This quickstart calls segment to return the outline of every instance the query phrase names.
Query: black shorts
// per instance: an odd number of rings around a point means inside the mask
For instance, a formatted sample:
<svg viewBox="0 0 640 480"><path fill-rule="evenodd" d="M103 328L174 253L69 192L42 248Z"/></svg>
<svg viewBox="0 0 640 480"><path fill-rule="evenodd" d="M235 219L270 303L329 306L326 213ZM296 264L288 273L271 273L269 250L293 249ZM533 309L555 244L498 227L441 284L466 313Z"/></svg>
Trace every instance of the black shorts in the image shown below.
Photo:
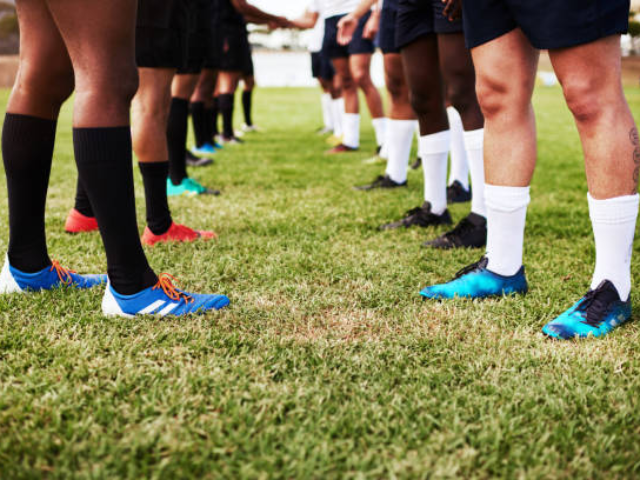
<svg viewBox="0 0 640 480"><path fill-rule="evenodd" d="M396 47L401 49L423 36L435 34L461 33L463 30L462 20L458 20L451 22L444 16L443 12L444 6L441 0L399 0L396 27ZM468 0L463 3L472 3L480 0Z"/></svg>
<svg viewBox="0 0 640 480"><path fill-rule="evenodd" d="M335 75L335 71L331 62L328 56L323 51L311 53L312 74L314 78L320 79L328 81L332 81Z"/></svg>
<svg viewBox="0 0 640 480"><path fill-rule="evenodd" d="M247 41L245 46L244 57L242 72L244 76L254 76L254 68L251 45L247 37Z"/></svg>
<svg viewBox="0 0 640 480"><path fill-rule="evenodd" d="M337 40L337 25L339 21L344 15L341 15L328 18L325 21L325 34L323 44L323 51L325 51L330 59L341 58L346 58L352 55L361 54L372 54L375 49L373 41L362 38L364 27L370 16L370 11L361 19L351 42L345 46L340 45Z"/></svg>
<svg viewBox="0 0 640 480"><path fill-rule="evenodd" d="M465 24L465 34L468 48L473 48L497 38L519 27L536 49L552 49L565 48L592 42L610 35L627 33L628 28L630 5L630 0L475 0L463 2L463 12Z"/></svg>
<svg viewBox="0 0 640 480"><path fill-rule="evenodd" d="M187 0L185 3L187 22L183 52L183 58L182 65L178 68L178 73L183 74L199 74L204 66L206 57L208 43L212 33L210 22L210 18L213 13L211 0Z"/></svg>
<svg viewBox="0 0 640 480"><path fill-rule="evenodd" d="M185 33L187 28L187 18L185 6L180 0L139 0L136 28L136 62L139 67L148 68L167 68L176 69L182 66L183 58L183 51L186 45Z"/></svg>
<svg viewBox="0 0 640 480"><path fill-rule="evenodd" d="M246 62L246 56L247 52L250 48L248 42L248 38L245 25L235 24L228 24L223 22L220 26L219 43L220 41L220 55L218 68L223 71L238 72L243 72Z"/></svg>
<svg viewBox="0 0 640 480"><path fill-rule="evenodd" d="M397 10L397 0L384 0L383 7L381 13L378 41L380 49L382 50L383 54L398 53L401 51L396 46L396 32Z"/></svg>

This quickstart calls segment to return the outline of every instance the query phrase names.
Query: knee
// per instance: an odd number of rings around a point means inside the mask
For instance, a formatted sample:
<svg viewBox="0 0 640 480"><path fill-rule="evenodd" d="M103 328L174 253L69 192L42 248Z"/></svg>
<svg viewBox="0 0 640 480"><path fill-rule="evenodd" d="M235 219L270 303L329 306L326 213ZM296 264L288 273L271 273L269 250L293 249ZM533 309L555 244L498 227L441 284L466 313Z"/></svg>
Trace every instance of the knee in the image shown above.
<svg viewBox="0 0 640 480"><path fill-rule="evenodd" d="M113 85L114 95L121 101L128 103L130 103L138 90L139 86L139 78L137 68L133 67L134 68L123 68L118 76L120 80Z"/></svg>
<svg viewBox="0 0 640 480"><path fill-rule="evenodd" d="M601 99L605 97L598 90L597 86L594 82L587 79L577 78L563 84L563 90L567 104L577 123L588 123L596 120L602 111L602 104Z"/></svg>
<svg viewBox="0 0 640 480"><path fill-rule="evenodd" d="M73 92L75 83L73 70L70 68L50 66L44 73L41 69L32 68L28 65L21 65L16 82L16 89L23 91L32 97L37 96L39 103L51 105L54 109L59 109L62 104L70 97Z"/></svg>
<svg viewBox="0 0 640 480"><path fill-rule="evenodd" d="M524 101L524 93L519 94L514 86L516 82L510 82L493 78L479 78L477 83L476 90L477 98L483 114L488 121L501 115L509 108L517 108L520 103L528 105L528 101Z"/></svg>
<svg viewBox="0 0 640 480"><path fill-rule="evenodd" d="M464 83L466 84L453 84L448 88L447 96L450 103L458 112L465 112L476 105L477 109L477 100L475 86L472 84Z"/></svg>
<svg viewBox="0 0 640 480"><path fill-rule="evenodd" d="M350 75L346 75L341 77L341 82L340 86L342 90L347 91L351 91L355 89L356 87L356 83L354 77Z"/></svg>
<svg viewBox="0 0 640 480"><path fill-rule="evenodd" d="M400 101L406 100L407 96L407 91L402 81L396 78L388 77L386 81L387 90L392 101L392 102L396 103Z"/></svg>
<svg viewBox="0 0 640 480"><path fill-rule="evenodd" d="M77 94L87 96L92 98L97 97L101 98L105 102L114 106L121 106L130 105L133 98L138 90L139 84L139 78L136 66L116 67L105 65L102 68L87 72L83 71L77 71Z"/></svg>
<svg viewBox="0 0 640 480"><path fill-rule="evenodd" d="M444 105L440 103L440 95L435 95L427 94L417 91L412 91L410 98L412 108L416 114L422 117L427 116L439 110L443 110Z"/></svg>
<svg viewBox="0 0 640 480"><path fill-rule="evenodd" d="M370 86L372 82L370 76L368 72L363 70L359 70L354 73L353 78L356 85L363 90Z"/></svg>

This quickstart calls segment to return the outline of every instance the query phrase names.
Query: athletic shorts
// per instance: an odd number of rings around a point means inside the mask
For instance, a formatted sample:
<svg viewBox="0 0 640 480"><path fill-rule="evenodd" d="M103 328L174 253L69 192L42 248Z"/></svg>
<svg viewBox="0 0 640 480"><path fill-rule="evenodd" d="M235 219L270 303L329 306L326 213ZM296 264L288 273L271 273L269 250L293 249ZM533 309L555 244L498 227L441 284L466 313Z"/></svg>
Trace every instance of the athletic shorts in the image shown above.
<svg viewBox="0 0 640 480"><path fill-rule="evenodd" d="M467 46L473 48L495 39L519 27L536 49L555 49L571 47L592 42L610 35L627 33L628 28L630 5L630 0L474 0L462 2Z"/></svg>
<svg viewBox="0 0 640 480"><path fill-rule="evenodd" d="M183 52L183 61L177 72L181 74L199 74L205 63L207 48L211 34L210 18L212 14L212 5L211 0L187 0L185 3L187 22Z"/></svg>
<svg viewBox="0 0 640 480"><path fill-rule="evenodd" d="M245 25L237 24L226 24L223 22L220 26L219 32L220 54L218 69L223 71L238 72L243 72L245 68L247 52L250 48Z"/></svg>
<svg viewBox="0 0 640 480"><path fill-rule="evenodd" d="M138 67L151 68L169 68L176 69L182 66L183 59L183 52L186 40L185 33L187 26L187 18L184 4L179 0L139 0L136 28L136 59Z"/></svg>
<svg viewBox="0 0 640 480"><path fill-rule="evenodd" d="M401 49L419 38L427 35L436 34L461 33L463 30L462 20L458 20L451 22L443 15L444 5L441 0L399 0L396 27L396 47ZM481 0L467 0L463 3L472 3Z"/></svg>
<svg viewBox="0 0 640 480"><path fill-rule="evenodd" d="M331 62L328 56L323 51L311 53L312 74L314 78L320 79L328 81L332 81L335 75L335 71Z"/></svg>
<svg viewBox="0 0 640 480"><path fill-rule="evenodd" d="M383 7L381 13L378 41L379 46L383 54L398 53L401 51L396 46L396 31L397 9L397 0L384 0Z"/></svg>
<svg viewBox="0 0 640 480"><path fill-rule="evenodd" d="M242 72L244 76L254 76L254 68L252 52L251 46L247 35L247 41L245 46L244 57Z"/></svg>
<svg viewBox="0 0 640 480"><path fill-rule="evenodd" d="M323 44L323 49L327 54L330 59L343 58L347 58L352 55L361 54L372 54L375 49L373 41L362 38L364 27L370 16L370 11L361 19L351 42L347 45L343 46L338 43L337 36L338 30L337 26L339 21L344 15L341 15L328 18L325 21L325 34Z"/></svg>

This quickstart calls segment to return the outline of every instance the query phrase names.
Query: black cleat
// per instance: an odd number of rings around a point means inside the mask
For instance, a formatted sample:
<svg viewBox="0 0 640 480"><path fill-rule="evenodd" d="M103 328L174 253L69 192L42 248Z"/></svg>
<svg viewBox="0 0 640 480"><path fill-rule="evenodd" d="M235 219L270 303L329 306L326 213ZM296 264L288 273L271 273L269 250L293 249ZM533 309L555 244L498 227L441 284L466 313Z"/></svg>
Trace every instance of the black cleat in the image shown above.
<svg viewBox="0 0 640 480"><path fill-rule="evenodd" d="M367 185L357 186L354 187L355 190L364 191L368 191L376 189L391 189L403 187L407 187L407 181L400 183L394 181L387 175L380 175L370 184Z"/></svg>
<svg viewBox="0 0 640 480"><path fill-rule="evenodd" d="M417 157L413 164L411 165L411 169L414 170L416 170L420 168L422 164L422 160L421 157Z"/></svg>
<svg viewBox="0 0 640 480"><path fill-rule="evenodd" d="M417 207L406 212L405 217L397 221L380 226L380 230L387 230L401 228L401 227L408 228L415 226L426 227L442 225L450 225L452 222L450 214L448 210L446 210L440 215L433 214L431 211L431 205L429 202L425 202L421 207Z"/></svg>
<svg viewBox="0 0 640 480"><path fill-rule="evenodd" d="M186 165L192 167L202 167L210 165L214 163L214 159L208 158L198 157L189 150L187 148L185 155L186 161Z"/></svg>
<svg viewBox="0 0 640 480"><path fill-rule="evenodd" d="M447 200L449 204L454 203L465 203L470 201L472 196L471 191L471 186L468 190L464 188L460 182L456 180L452 184L447 187Z"/></svg>
<svg viewBox="0 0 640 480"><path fill-rule="evenodd" d="M423 243L423 247L442 249L465 248L481 248L486 246L487 236L487 223L485 217L472 212L455 226L454 229L433 240Z"/></svg>

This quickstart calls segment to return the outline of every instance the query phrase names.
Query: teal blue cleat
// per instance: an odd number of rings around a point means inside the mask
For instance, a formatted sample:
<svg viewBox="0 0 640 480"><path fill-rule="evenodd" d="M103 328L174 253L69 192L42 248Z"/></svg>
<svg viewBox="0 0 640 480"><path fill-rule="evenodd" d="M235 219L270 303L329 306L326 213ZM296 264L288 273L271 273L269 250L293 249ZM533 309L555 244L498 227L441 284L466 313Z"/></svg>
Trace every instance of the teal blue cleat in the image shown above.
<svg viewBox="0 0 640 480"><path fill-rule="evenodd" d="M604 280L595 290L591 290L581 299L568 310L543 327L543 333L549 337L560 340L568 340L576 338L599 337L606 335L618 326L628 321L631 317L632 308L630 300L622 301L616 288L610 281Z"/></svg>
<svg viewBox="0 0 640 480"><path fill-rule="evenodd" d="M464 268L448 283L427 287L419 293L424 297L430 299L477 298L483 298L505 296L515 294L525 294L528 290L524 267L519 270L515 275L507 277L491 272L487 269L488 259L484 256L480 261Z"/></svg>

